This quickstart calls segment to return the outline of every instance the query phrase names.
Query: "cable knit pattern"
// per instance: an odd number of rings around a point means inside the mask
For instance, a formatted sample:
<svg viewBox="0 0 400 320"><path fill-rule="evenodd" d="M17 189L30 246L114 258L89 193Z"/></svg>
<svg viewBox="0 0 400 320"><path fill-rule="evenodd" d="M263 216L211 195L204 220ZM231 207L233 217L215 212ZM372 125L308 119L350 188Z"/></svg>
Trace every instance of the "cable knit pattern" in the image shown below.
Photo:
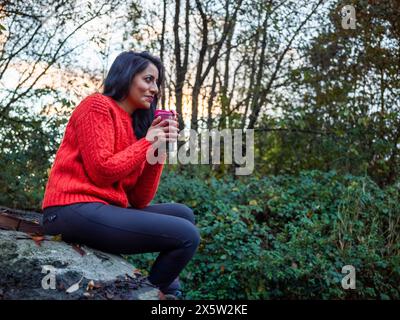
<svg viewBox="0 0 400 320"><path fill-rule="evenodd" d="M146 161L146 154L153 151L151 143L144 138L138 140L134 134L131 115L123 109L112 99L99 93L95 93L85 98L74 110L68 122L64 136L55 158L46 187L42 208L57 205L65 205L80 202L99 202L121 206L126 208L129 203L135 208L143 208L150 204L157 191L165 159L160 163L152 165Z"/></svg>
<svg viewBox="0 0 400 320"><path fill-rule="evenodd" d="M128 187L128 197L129 201L133 207L142 208L147 206L155 196L157 190L152 182L156 181L160 181L162 170L163 163L165 162L165 155L161 164L157 164L151 165L146 161L143 171L136 184L131 188Z"/></svg>

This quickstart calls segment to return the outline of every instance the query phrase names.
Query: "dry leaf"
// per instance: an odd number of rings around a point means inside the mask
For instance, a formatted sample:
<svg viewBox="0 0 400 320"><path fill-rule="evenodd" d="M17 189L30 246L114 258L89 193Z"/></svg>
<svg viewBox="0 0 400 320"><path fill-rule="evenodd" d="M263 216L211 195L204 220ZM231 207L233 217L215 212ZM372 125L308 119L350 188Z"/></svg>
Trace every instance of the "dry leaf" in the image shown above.
<svg viewBox="0 0 400 320"><path fill-rule="evenodd" d="M83 277L82 275L82 278L76 283L69 287L66 291L66 293L71 293L76 291L79 290L80 284L81 280L82 282Z"/></svg>
<svg viewBox="0 0 400 320"><path fill-rule="evenodd" d="M90 280L87 286L86 291L92 290L95 286L94 281L92 280Z"/></svg>
<svg viewBox="0 0 400 320"><path fill-rule="evenodd" d="M39 246L41 246L41 242L46 238L42 235L30 235L31 239Z"/></svg>
<svg viewBox="0 0 400 320"><path fill-rule="evenodd" d="M60 234L56 235L51 237L53 238L51 238L53 242L54 241L61 242L62 240L62 235Z"/></svg>
<svg viewBox="0 0 400 320"><path fill-rule="evenodd" d="M78 252L81 256L84 256L86 254L84 250L77 244L72 244L73 249Z"/></svg>
<svg viewBox="0 0 400 320"><path fill-rule="evenodd" d="M125 276L125 280L134 279L136 278L136 275L133 275L133 277L126 273Z"/></svg>
<svg viewBox="0 0 400 320"><path fill-rule="evenodd" d="M113 299L114 297L114 295L108 292L106 292L106 298L109 299Z"/></svg>

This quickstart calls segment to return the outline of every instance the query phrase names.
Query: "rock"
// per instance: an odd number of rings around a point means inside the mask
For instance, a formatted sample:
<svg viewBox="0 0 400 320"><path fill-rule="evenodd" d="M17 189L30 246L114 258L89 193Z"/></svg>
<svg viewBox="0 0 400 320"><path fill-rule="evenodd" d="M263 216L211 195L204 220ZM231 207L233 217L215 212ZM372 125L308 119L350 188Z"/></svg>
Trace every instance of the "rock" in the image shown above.
<svg viewBox="0 0 400 320"><path fill-rule="evenodd" d="M28 233L6 230L0 230L0 299L57 299L73 300L77 299L150 300L160 300L160 291L149 283L146 278L139 273L134 273L135 268L120 256L105 253L82 245L83 256L71 245L61 241L55 241L53 236L42 236L34 242Z"/></svg>

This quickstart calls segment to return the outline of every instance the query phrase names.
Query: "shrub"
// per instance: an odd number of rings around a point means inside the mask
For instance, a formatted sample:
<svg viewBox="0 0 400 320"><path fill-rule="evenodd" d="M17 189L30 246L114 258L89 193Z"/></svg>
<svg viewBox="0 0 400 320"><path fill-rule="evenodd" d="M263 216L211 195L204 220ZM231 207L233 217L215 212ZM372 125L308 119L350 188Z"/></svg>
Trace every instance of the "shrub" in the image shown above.
<svg viewBox="0 0 400 320"><path fill-rule="evenodd" d="M184 172L178 174L171 171L164 174L154 203L165 202L177 202L184 203L193 208L202 239L196 254L180 275L184 288L190 298L199 299L374 299L399 298L400 269L399 246L400 225L399 186L395 185L381 190L369 177L341 176L335 172L303 171L297 176L283 175L259 179L254 177L216 179L212 177L195 178ZM345 275L340 272L345 265L353 265L356 270L356 290L344 290L340 284ZM128 259L141 268L149 268L157 254L132 255Z"/></svg>

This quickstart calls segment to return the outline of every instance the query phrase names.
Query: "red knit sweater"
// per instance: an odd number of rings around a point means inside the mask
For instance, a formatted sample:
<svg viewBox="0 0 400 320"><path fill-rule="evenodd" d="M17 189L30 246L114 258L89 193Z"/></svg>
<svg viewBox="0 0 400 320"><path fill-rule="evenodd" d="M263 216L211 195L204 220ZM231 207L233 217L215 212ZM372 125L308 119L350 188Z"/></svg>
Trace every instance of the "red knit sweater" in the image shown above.
<svg viewBox="0 0 400 320"><path fill-rule="evenodd" d="M131 115L123 109L111 98L98 93L94 93L82 100L74 110L67 124L65 132L51 169L42 204L42 209L50 206L61 205L66 205L79 202L101 202L127 208L129 202L133 208L145 208L153 199L157 191L165 160L165 156L162 163L149 164L146 159L146 153L149 148L153 151L151 143L144 138L137 139L134 133Z"/></svg>

